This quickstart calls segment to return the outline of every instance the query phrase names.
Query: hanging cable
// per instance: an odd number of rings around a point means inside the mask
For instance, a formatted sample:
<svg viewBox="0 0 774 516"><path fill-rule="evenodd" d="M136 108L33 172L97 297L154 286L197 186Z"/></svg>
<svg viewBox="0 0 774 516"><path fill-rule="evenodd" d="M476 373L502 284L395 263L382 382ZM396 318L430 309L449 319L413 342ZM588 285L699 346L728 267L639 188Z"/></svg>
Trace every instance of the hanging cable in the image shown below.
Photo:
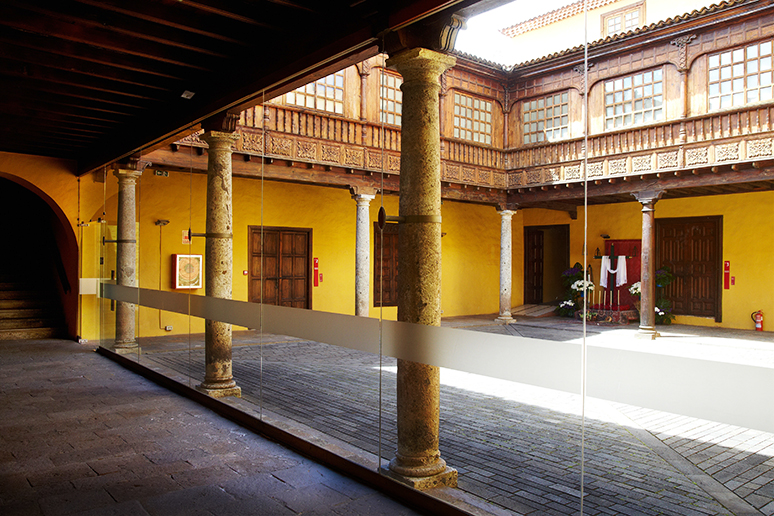
<svg viewBox="0 0 774 516"><path fill-rule="evenodd" d="M584 48L583 71L583 133L584 141L583 152L584 210L583 269L583 310L582 325L583 329L582 338L581 373L581 470L580 493L580 516L584 516L585 478L585 451L586 429L586 389L587 383L586 379L587 367L587 334L588 290L586 286L587 277L588 219L588 177L587 173L588 165L588 68L588 0L584 0Z"/></svg>

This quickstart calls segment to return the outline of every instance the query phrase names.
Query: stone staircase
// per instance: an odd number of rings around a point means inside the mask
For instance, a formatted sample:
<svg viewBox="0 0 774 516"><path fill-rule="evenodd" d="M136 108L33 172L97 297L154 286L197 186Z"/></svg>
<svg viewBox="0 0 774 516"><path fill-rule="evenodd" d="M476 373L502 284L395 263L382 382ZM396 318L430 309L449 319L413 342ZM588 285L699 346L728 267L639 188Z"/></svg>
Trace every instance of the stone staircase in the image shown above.
<svg viewBox="0 0 774 516"><path fill-rule="evenodd" d="M15 275L1 274L0 279L0 340L19 340L53 338L59 338L66 334L62 313L58 297L51 284L32 279L27 275L21 274Z"/></svg>

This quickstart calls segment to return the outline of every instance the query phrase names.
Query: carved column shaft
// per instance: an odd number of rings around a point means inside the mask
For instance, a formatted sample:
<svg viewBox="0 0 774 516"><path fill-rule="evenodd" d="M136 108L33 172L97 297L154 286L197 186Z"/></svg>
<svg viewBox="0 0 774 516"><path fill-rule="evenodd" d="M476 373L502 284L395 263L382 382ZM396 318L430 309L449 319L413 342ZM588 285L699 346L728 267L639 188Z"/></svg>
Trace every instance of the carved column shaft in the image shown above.
<svg viewBox="0 0 774 516"><path fill-rule="evenodd" d="M511 314L512 298L512 217L514 212L510 210L499 210L501 218L500 270L499 316L496 320L507 323L514 321Z"/></svg>
<svg viewBox="0 0 774 516"><path fill-rule="evenodd" d="M357 202L356 235L356 284L355 315L366 317L369 315L370 270L370 251L371 247L370 236L370 224L369 209L370 203L375 197L375 195L362 194L356 194L351 197Z"/></svg>
<svg viewBox="0 0 774 516"><path fill-rule="evenodd" d="M118 169L113 172L119 181L117 220L116 279L118 285L137 287L136 264L137 247L136 242L136 183L142 172L137 170L130 170ZM115 351L120 352L130 352L137 349L137 343L135 333L135 317L136 311L135 304L119 301L116 304L116 322Z"/></svg>
<svg viewBox="0 0 774 516"><path fill-rule="evenodd" d="M399 227L399 264L398 321L439 326L441 319L441 241L440 124L439 107L440 75L455 64L455 58L421 48L402 51L387 62L403 76L403 101L399 215L405 218ZM421 488L439 484L456 485L456 471L447 468L438 448L440 378L438 367L399 360L397 377L398 449L390 465L391 471L407 479L419 477L434 477L428 484L411 484Z"/></svg>
<svg viewBox="0 0 774 516"><path fill-rule="evenodd" d="M232 184L231 145L239 136L229 132L207 131L200 138L209 144L208 155L206 233L205 258L205 294L210 297L225 299L232 299ZM230 324L209 319L205 321L205 377L199 389L215 397L234 395L239 396L241 392L232 375L232 330Z"/></svg>

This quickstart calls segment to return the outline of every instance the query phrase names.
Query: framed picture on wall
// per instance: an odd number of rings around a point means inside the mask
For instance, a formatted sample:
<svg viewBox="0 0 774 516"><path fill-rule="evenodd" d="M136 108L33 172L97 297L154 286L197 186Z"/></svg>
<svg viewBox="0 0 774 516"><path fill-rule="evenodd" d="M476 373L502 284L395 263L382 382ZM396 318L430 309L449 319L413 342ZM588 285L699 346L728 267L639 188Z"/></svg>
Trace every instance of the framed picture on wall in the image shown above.
<svg viewBox="0 0 774 516"><path fill-rule="evenodd" d="M203 270L202 255L173 254L174 270L174 289L197 289L202 288L202 272Z"/></svg>

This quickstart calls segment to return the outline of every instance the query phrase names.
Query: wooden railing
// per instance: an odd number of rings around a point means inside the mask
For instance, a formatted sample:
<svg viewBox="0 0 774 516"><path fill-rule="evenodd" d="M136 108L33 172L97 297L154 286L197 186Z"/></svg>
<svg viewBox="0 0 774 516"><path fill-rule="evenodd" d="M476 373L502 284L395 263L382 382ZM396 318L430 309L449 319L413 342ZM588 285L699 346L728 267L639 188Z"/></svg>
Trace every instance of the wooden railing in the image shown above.
<svg viewBox="0 0 774 516"><path fill-rule="evenodd" d="M760 105L728 112L698 116L687 119L670 121L661 124L634 128L590 136L588 140L589 152L587 156L591 159L660 149L677 145L706 142L773 131L774 105ZM581 160L584 158L583 139L569 140L510 150L506 152L508 159L507 169L520 169Z"/></svg>
<svg viewBox="0 0 774 516"><path fill-rule="evenodd" d="M262 108L256 107L242 113L241 125L249 127L315 139L327 140L341 143L371 147L380 148L390 151L400 151L400 129L366 122L349 119L326 113L305 111L300 109L285 106L266 104L263 125L261 121Z"/></svg>

